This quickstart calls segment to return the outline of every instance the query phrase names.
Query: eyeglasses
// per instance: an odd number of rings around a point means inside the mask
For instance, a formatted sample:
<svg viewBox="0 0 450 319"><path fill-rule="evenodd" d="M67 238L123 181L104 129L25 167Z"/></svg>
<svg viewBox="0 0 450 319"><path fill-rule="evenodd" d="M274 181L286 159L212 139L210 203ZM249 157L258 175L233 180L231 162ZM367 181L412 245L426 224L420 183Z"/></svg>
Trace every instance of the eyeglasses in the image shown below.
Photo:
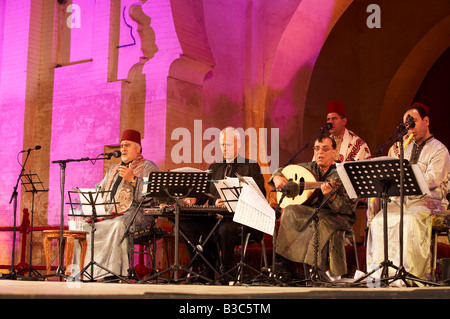
<svg viewBox="0 0 450 319"><path fill-rule="evenodd" d="M314 148L313 148L315 152L319 152L319 150L322 150L323 152L327 152L333 149L334 148L332 148L328 146L324 146L322 147L318 146L314 146Z"/></svg>

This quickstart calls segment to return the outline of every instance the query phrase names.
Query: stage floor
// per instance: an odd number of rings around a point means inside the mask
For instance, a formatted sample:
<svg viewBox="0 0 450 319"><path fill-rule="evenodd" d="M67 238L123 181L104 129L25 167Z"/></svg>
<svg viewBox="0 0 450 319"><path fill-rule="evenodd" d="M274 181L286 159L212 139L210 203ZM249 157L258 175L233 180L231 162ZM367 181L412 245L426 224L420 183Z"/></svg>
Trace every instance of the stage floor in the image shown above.
<svg viewBox="0 0 450 319"><path fill-rule="evenodd" d="M142 283L131 283L70 282L12 280L2 279L0 283L0 298L5 299L124 299L230 299L238 300L263 299L400 299L450 299L450 286L430 287L406 287L400 288L388 287L376 288L318 287L293 287L238 285L232 286L210 285L166 284Z"/></svg>

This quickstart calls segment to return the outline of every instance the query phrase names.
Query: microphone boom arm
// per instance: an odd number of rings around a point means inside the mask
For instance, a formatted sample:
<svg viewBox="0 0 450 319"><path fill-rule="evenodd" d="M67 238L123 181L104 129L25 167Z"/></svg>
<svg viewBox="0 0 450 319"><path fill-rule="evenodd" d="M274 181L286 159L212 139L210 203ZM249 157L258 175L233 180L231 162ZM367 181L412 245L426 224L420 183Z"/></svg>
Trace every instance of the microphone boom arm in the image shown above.
<svg viewBox="0 0 450 319"><path fill-rule="evenodd" d="M292 155L290 159L284 163L282 167L284 167L290 164L292 164L296 157L302 152L309 147L309 146L312 142L316 140L316 139L324 130L328 130L330 129L332 125L331 123L327 123L327 124L320 128L319 129L318 131L310 141L305 144L302 148Z"/></svg>

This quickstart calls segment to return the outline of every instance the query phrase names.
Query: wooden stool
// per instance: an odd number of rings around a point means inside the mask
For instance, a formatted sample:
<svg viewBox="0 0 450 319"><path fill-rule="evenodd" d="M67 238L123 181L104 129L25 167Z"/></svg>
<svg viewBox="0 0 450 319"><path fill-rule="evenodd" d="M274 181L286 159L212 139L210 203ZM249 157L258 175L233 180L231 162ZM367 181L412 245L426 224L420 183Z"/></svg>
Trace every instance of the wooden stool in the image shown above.
<svg viewBox="0 0 450 319"><path fill-rule="evenodd" d="M86 236L89 233L86 231L82 231L64 230L63 235L63 240L65 243L65 250L66 270L65 274L70 277L71 272L67 266L72 264L73 256L74 244L76 238L78 240L81 247L80 262L80 270L84 268L84 261L86 254L87 249L87 245ZM47 275L50 274L51 252L50 250L52 241L57 238L57 247L59 251L60 230L44 230L44 239L43 243L46 262ZM82 279L82 274L79 278ZM59 254L58 256L58 263L59 261Z"/></svg>

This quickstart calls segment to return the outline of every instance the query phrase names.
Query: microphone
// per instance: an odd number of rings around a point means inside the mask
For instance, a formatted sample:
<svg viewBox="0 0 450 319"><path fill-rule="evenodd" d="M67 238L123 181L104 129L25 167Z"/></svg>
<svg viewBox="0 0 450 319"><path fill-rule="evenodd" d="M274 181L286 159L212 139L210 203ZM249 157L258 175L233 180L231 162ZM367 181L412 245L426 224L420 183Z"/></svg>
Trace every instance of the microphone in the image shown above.
<svg viewBox="0 0 450 319"><path fill-rule="evenodd" d="M401 122L399 124L396 128L397 133L398 132L401 132L406 131L415 127L415 123L414 119L411 115L407 115L407 117L405 121L405 123ZM406 134L406 133L407 132L403 133Z"/></svg>
<svg viewBox="0 0 450 319"><path fill-rule="evenodd" d="M411 115L407 115L406 122L405 124L408 129L411 129L415 127L415 123L414 119Z"/></svg>
<svg viewBox="0 0 450 319"><path fill-rule="evenodd" d="M332 128L332 123L328 123L330 122L327 123L319 129L320 131L329 130Z"/></svg>
<svg viewBox="0 0 450 319"><path fill-rule="evenodd" d="M118 158L122 156L120 155L122 155L120 151L117 150L111 153L103 153L99 155L102 155L107 156L109 158L113 157Z"/></svg>
<svg viewBox="0 0 450 319"><path fill-rule="evenodd" d="M20 151L20 153L25 152L29 152L33 150L38 150L42 148L40 147L42 146L38 145L33 148L28 148L30 149Z"/></svg>
<svg viewBox="0 0 450 319"><path fill-rule="evenodd" d="M291 180L290 180L282 187L281 191L285 196L289 198L293 198L298 195L299 195L300 190L300 186L296 183Z"/></svg>

